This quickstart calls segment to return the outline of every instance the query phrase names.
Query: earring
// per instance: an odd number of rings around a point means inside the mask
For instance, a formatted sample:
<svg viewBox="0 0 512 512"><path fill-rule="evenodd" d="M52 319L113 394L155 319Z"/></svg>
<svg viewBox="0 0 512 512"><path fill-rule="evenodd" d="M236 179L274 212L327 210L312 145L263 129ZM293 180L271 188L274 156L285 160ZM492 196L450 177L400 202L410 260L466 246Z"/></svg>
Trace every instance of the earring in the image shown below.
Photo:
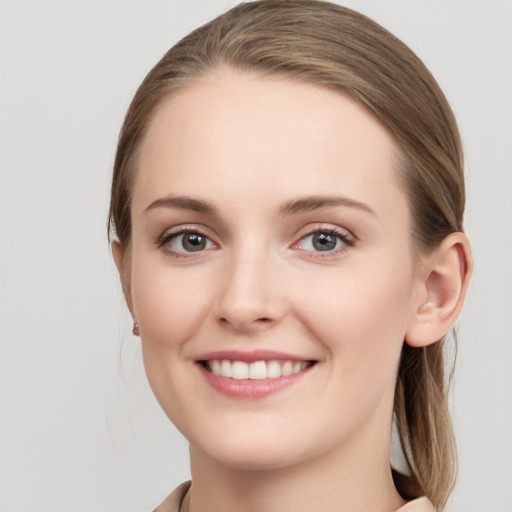
<svg viewBox="0 0 512 512"><path fill-rule="evenodd" d="M139 324L138 323L134 323L133 325L132 334L135 336L140 336Z"/></svg>

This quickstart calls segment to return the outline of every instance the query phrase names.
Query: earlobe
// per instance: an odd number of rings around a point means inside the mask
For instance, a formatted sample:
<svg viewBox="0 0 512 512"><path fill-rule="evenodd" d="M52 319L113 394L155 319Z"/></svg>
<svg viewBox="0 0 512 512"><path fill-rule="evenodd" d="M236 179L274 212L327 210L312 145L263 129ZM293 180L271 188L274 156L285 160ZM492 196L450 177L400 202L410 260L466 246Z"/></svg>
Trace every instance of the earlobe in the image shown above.
<svg viewBox="0 0 512 512"><path fill-rule="evenodd" d="M447 236L436 250L426 258L426 265L421 284L422 290L420 303L416 305L409 322L405 337L406 343L414 347L420 347L429 345L441 339L451 328L455 322L461 310L472 271L472 264L471 251L468 239L464 233L456 232Z"/></svg>

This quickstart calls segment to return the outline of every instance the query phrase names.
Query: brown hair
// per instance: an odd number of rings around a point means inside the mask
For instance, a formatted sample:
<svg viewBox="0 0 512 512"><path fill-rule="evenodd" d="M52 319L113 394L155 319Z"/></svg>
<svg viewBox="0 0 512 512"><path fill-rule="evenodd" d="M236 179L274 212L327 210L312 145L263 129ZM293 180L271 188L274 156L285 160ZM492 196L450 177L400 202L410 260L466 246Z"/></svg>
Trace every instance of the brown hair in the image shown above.
<svg viewBox="0 0 512 512"><path fill-rule="evenodd" d="M369 110L393 135L401 153L400 176L405 186L412 214L414 246L419 253L431 251L451 232L461 231L465 199L461 141L453 114L445 97L433 77L418 57L403 43L375 22L355 11L320 0L259 0L238 6L192 32L167 52L146 77L138 89L127 113L120 135L114 167L109 220L109 226L125 248L129 247L131 234L130 201L138 150L153 114L164 98L221 65L241 71L259 72L268 75L282 75L350 94ZM442 340L425 348L413 348L404 343L396 386L394 414L403 448L411 470L411 477L394 474L398 491L407 499L426 494L437 508L443 508L454 485L456 474L456 449L448 407Z"/></svg>

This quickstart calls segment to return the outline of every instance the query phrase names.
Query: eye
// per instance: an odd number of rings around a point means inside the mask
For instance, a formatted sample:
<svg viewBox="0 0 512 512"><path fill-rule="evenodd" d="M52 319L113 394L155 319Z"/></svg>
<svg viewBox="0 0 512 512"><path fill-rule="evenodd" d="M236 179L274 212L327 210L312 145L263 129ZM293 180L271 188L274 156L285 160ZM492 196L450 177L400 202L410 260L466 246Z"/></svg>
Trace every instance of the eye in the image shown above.
<svg viewBox="0 0 512 512"><path fill-rule="evenodd" d="M325 229L316 231L305 236L299 240L299 242L294 247L311 252L332 252L347 246L351 246L355 244L346 233L343 233L336 230L328 229Z"/></svg>
<svg viewBox="0 0 512 512"><path fill-rule="evenodd" d="M183 254L188 253L194 253L214 248L215 244L205 235L200 232L188 230L186 231L182 231L175 233L169 233L163 236L159 243L160 247L164 248L167 252Z"/></svg>

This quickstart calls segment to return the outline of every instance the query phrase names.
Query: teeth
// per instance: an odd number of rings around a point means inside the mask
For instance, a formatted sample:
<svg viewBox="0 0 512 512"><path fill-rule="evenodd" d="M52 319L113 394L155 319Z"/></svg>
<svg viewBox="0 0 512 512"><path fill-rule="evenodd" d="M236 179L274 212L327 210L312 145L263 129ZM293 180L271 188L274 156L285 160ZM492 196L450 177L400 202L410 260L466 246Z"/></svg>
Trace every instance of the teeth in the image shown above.
<svg viewBox="0 0 512 512"><path fill-rule="evenodd" d="M240 361L234 361L232 364L232 378L240 380L249 378L249 366L247 363Z"/></svg>
<svg viewBox="0 0 512 512"><path fill-rule="evenodd" d="M281 368L278 362L276 361L271 361L266 364L267 378L277 378L281 376L282 375Z"/></svg>
<svg viewBox="0 0 512 512"><path fill-rule="evenodd" d="M293 370L293 363L290 361L286 361L288 362L285 362L281 369L282 373L283 376L287 376L292 374Z"/></svg>
<svg viewBox="0 0 512 512"><path fill-rule="evenodd" d="M248 363L241 361L219 360L211 360L206 363L207 368L216 375L241 380L254 379L252 380L271 379L296 374L308 368L311 364L306 361L265 361L259 361Z"/></svg>
<svg viewBox="0 0 512 512"><path fill-rule="evenodd" d="M267 377L267 370L266 363L263 361L257 361L259 362L254 362L249 365L249 378L252 379L266 379Z"/></svg>
<svg viewBox="0 0 512 512"><path fill-rule="evenodd" d="M232 367L231 362L227 360L223 360L221 363L220 374L221 376L228 377L233 377L232 371ZM211 367L211 369L215 374L215 371L213 367Z"/></svg>
<svg viewBox="0 0 512 512"><path fill-rule="evenodd" d="M221 374L221 362L218 360L212 360L211 363L212 372L216 374Z"/></svg>

